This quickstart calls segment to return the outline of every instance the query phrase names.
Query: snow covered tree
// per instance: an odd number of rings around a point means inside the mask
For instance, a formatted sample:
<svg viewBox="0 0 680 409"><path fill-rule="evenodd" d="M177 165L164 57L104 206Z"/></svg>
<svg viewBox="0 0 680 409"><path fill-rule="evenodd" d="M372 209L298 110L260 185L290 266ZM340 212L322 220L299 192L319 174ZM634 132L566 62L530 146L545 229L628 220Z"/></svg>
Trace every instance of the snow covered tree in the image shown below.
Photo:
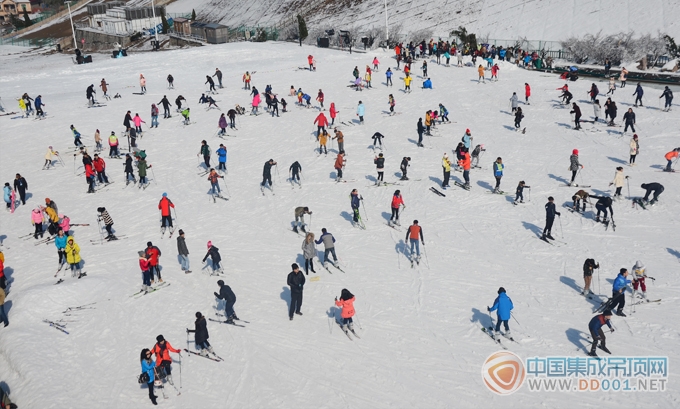
<svg viewBox="0 0 680 409"><path fill-rule="evenodd" d="M298 23L299 39L300 46L302 46L302 42L307 38L308 34L306 23L303 17L299 14L297 16Z"/></svg>
<svg viewBox="0 0 680 409"><path fill-rule="evenodd" d="M472 33L468 33L465 27L459 25L459 28L451 31L450 35L458 37L463 44L468 44L471 50L477 50L477 41L476 34Z"/></svg>
<svg viewBox="0 0 680 409"><path fill-rule="evenodd" d="M671 37L668 35L664 35L665 46L667 52L671 58L679 58L680 56L680 49L676 44L673 37Z"/></svg>

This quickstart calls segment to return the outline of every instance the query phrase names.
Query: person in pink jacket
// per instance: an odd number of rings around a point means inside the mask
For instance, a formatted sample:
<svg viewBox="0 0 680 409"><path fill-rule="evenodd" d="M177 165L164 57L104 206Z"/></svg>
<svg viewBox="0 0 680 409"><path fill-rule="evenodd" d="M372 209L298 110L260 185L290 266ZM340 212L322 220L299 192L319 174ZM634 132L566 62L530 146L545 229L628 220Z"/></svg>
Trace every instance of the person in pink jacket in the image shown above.
<svg viewBox="0 0 680 409"><path fill-rule="evenodd" d="M337 115L338 111L336 109L335 104L336 103L332 102L329 109L331 120L331 124L329 125L333 126L334 125L334 121Z"/></svg>
<svg viewBox="0 0 680 409"><path fill-rule="evenodd" d="M136 131L138 135L142 133L142 131L141 124L146 122L142 120L138 113L136 113L135 118L134 116L133 121L135 125Z"/></svg>
<svg viewBox="0 0 680 409"><path fill-rule="evenodd" d="M353 316L355 315L355 311L353 305L355 298L353 294L346 289L343 289L339 301L336 296L335 302L338 307L341 307L342 327L343 330L346 334L348 330L354 333L353 324Z"/></svg>
<svg viewBox="0 0 680 409"><path fill-rule="evenodd" d="M313 123L317 125L317 140L319 139L319 135L324 131L325 131L327 126L328 126L328 122L326 117L322 111L316 118Z"/></svg>
<svg viewBox="0 0 680 409"><path fill-rule="evenodd" d="M378 71L379 67L379 61L376 56L373 60L373 69L374 71Z"/></svg>
<svg viewBox="0 0 680 409"><path fill-rule="evenodd" d="M142 73L141 75L140 73L140 79L139 79L141 91L144 95L146 92L146 80Z"/></svg>
<svg viewBox="0 0 680 409"><path fill-rule="evenodd" d="M44 233L43 226L43 218L44 220L43 211L43 207L39 206L32 211L31 218L32 223L35 227L34 238L37 239L39 235L41 239Z"/></svg>
<svg viewBox="0 0 680 409"><path fill-rule="evenodd" d="M259 93L258 93L253 96L252 104L252 108L251 115L257 115L258 113L258 107L261 101Z"/></svg>
<svg viewBox="0 0 680 409"><path fill-rule="evenodd" d="M59 214L58 217L60 218L60 222L58 224L61 229L68 237L70 234L70 219L67 215Z"/></svg>

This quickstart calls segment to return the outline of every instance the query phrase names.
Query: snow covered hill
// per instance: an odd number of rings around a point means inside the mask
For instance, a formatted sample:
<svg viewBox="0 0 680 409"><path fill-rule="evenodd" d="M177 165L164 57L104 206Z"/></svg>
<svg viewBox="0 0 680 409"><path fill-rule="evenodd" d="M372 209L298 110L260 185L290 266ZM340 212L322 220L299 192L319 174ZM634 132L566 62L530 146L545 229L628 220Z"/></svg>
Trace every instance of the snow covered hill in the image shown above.
<svg viewBox="0 0 680 409"><path fill-rule="evenodd" d="M450 31L462 26L482 37L487 35L491 39L514 40L523 37L530 40L560 41L570 37L596 33L611 34L630 31L654 34L660 31L676 38L680 35L680 2L669 0L654 0L643 2L632 0L563 1L558 0L440 0L435 2L419 0L391 0L386 2L391 31L400 25L402 34L424 29L433 30L433 35L446 37ZM384 2L380 1L348 0L332 2L324 0L264 0L246 3L232 0L178 0L168 6L170 12L185 12L194 9L200 17L232 26L274 25L286 16L292 16L301 13L306 17L308 27L362 30L373 28L385 28Z"/></svg>
<svg viewBox="0 0 680 409"><path fill-rule="evenodd" d="M210 342L225 362L216 363L197 356L184 356L173 365L175 382L182 378L181 396L168 387L159 407L297 408L469 408L478 407L567 408L676 407L680 397L677 368L679 335L673 312L680 295L679 175L660 172L666 152L677 146L678 114L657 109L660 90L645 85L645 107L636 109L641 151L635 167L627 167L630 133L621 137L621 128L586 123L582 132L571 129L569 109L557 103L558 76L527 71L502 63L499 82L478 84L476 69L429 65L434 90L420 90L422 78L415 78L412 94L403 94L402 71L395 71L394 88L381 84L392 53L375 52L382 63L370 89L359 93L348 88L353 68L369 65L374 54L352 54L282 43L237 43L111 59L96 55L94 64L74 66L69 57L2 48L0 90L6 108L17 111L15 97L42 95L49 118L41 121L0 116L0 182L11 182L18 171L28 180L30 197L15 213L0 211L0 236L10 288L6 304L11 325L0 329L0 385L6 385L19 408L151 408L146 389L137 384L140 350L151 347L160 333L174 346L193 349L184 329L192 328L196 310L215 319L216 280L201 263L209 240L221 250L226 275L222 278L237 293L236 314L249 322L245 329L209 322ZM516 306L510 326L518 343L504 342L518 356L584 356L593 307L611 294L611 283L621 267L630 268L640 259L657 281L648 284L649 297L663 302L626 308L627 318L614 317L615 333L607 335L609 348L619 356L669 356L670 370L666 393L532 393L525 387L508 397L493 395L479 376L485 358L500 348L479 329L491 322L485 311L503 285ZM95 130L121 135L123 118L127 109L147 121L140 147L146 150L154 179L147 190L125 185L121 161L105 157L113 184L97 194L88 194L80 158L72 158L71 123L91 148ZM564 187L571 150L578 149L585 168L577 182L592 185L592 194L613 194L608 185L619 165L630 178L630 196L642 195L641 182L661 182L666 188L658 204L646 210L633 208L627 198L615 203L616 232L594 222L591 207L583 217L564 208L578 188ZM314 212L310 228L318 237L323 226L333 233L344 273L315 266L317 274L307 276L301 317L288 321L286 278L292 262L303 263L300 237L291 231L294 207L307 206ZM33 231L29 214L48 197L75 223L89 223L90 227L73 227L88 276L55 285L56 247L18 238ZM335 184L333 164L337 146L318 157L314 135L317 110L297 107L287 93L292 84L314 96L320 88L340 112L336 122L353 123L359 99L366 105L366 125L344 125L348 183ZM224 74L224 87L215 98L223 112L237 104L248 107L251 100L240 79L246 70L253 72L253 84L263 91L268 83L288 102L289 111L279 116L238 116L238 129L224 139L215 136L220 112L197 104L206 79L218 66ZM428 191L442 182L441 156L455 148L467 127L485 149L480 168L471 171L471 192L452 186L443 198ZM208 181L198 175L200 140L206 140L214 152L222 142L229 149L228 201L210 199ZM136 255L150 240L162 250L163 278L172 285L137 299L130 297L142 284ZM177 206L175 225L185 231L193 273L184 275L177 260L175 237L161 239L157 203L165 191ZM370 135L377 131L385 134L386 181L398 183L400 159L411 156L410 182L376 188ZM331 321L336 312L333 300L345 287L355 294L359 338L351 342ZM184 127L176 113L150 130L150 104L182 94L187 98L194 124ZM442 102L450 111L452 124L438 126L423 148L416 148L416 120ZM424 260L413 270L405 257L405 228L416 218L424 229ZM532 84L532 105L524 105L526 134L515 133L508 105L512 91L523 97L524 83ZM562 215L553 229L558 247L537 240L545 220L544 203L552 194ZM100 245L96 218L98 206L105 206L114 220L115 233L128 238ZM86 108L85 88L106 78L110 93L122 95L97 108ZM590 301L580 296L583 261L591 256L601 264L592 284L599 298ZM406 204L400 233L386 226L393 190L400 189ZM352 227L349 194L354 187L364 196L366 231ZM278 161L274 194L260 192L262 166L270 157ZM586 119L593 119L586 93L591 81L569 83ZM499 156L506 164L502 195L489 194L494 181L490 164ZM61 152L65 167L42 171L43 157L49 145ZM303 188L290 188L287 167L297 159L303 166ZM615 93L620 117L633 101L633 83ZM531 186L525 205L512 206L512 193L521 179ZM63 320L68 336L44 323L42 319ZM139 73L146 75L148 95L137 95ZM301 70L311 52L317 61L317 72ZM387 117L389 93L395 96L397 116ZM166 89L166 75L175 76L175 90Z"/></svg>

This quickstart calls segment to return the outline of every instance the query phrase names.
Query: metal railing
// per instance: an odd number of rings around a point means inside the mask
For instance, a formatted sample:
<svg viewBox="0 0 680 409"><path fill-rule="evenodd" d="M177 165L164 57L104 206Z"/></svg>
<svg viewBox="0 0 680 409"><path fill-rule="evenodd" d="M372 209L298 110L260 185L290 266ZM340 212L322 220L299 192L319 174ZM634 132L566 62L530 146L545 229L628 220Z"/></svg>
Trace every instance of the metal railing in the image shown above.
<svg viewBox="0 0 680 409"><path fill-rule="evenodd" d="M51 46L55 45L58 41L52 38L40 39L22 39L10 38L4 39L0 38L0 45L8 45L28 47L38 47Z"/></svg>

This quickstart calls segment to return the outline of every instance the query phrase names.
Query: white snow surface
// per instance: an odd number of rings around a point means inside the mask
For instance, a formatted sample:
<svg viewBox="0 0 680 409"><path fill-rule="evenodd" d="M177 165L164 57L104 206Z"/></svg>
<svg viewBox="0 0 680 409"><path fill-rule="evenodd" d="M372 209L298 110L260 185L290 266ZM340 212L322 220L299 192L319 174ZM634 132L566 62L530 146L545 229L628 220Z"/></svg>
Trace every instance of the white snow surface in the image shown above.
<svg viewBox="0 0 680 409"><path fill-rule="evenodd" d="M0 377L20 408L150 408L146 388L137 384L140 350L152 347L160 333L176 348L187 348L185 328L192 328L196 310L214 319L216 281L201 264L208 239L221 250L227 281L237 296L236 314L249 322L244 329L209 321L210 342L225 363L182 354L180 397L169 385L159 407L296 408L471 408L481 406L530 408L621 407L674 408L680 398L677 367L679 335L673 312L680 294L678 214L680 199L678 175L659 172L666 152L677 146L678 114L658 110L659 90L645 85L645 108L636 108L641 150L636 167L627 167L630 133L620 138L621 129L585 123L583 132L571 130L569 110L555 102L562 81L555 75L526 71L502 62L499 82L478 85L476 69L429 65L435 89L424 91L417 77L411 94L401 92L403 71L395 71L393 88L383 86L385 68L395 65L390 53L375 52L382 63L371 90L356 92L347 87L354 65L362 71L374 56L276 43L236 43L131 56L119 60L95 54L93 64L75 66L67 55L2 53L0 91L6 108L17 111L15 97L42 94L48 120L1 118L0 181L11 182L18 171L29 181L29 200L14 213L0 212L0 230L10 290L6 300L10 326L0 329ZM616 332L608 336L608 348L619 356L668 356L671 362L666 393L533 393L524 387L509 397L496 396L486 389L479 372L485 358L499 349L479 328L491 324L485 309L493 303L498 287L504 286L516 306L510 326L518 343L503 342L522 358L551 355L582 356L589 345L587 325L599 300L588 301L581 296L583 261L591 256L602 265L593 280L593 290L606 300L618 270L641 260L657 281L648 283L650 299L663 299L661 304L641 305L626 318L613 317ZM112 130L121 135L125 111L138 112L147 123L140 144L156 176L147 190L125 187L122 162L104 155L113 184L97 194L86 194L85 176L75 176L70 125L74 124L90 147L97 128L105 139ZM657 206L636 210L626 198L615 203L616 232L594 223L590 206L585 217L564 208L578 188L563 187L572 149L579 149L584 169L579 183L592 184L591 193L610 194L616 166L624 166L632 196L641 196L643 182L661 182L666 188ZM307 205L313 212L311 229L318 237L323 226L334 234L344 273L330 267L331 275L315 262L317 274L307 276L301 315L289 322L287 277L292 262L302 262L301 237L290 231L294 207ZM74 223L89 223L90 227L73 227L88 276L56 285L57 249L18 238L33 231L29 213L50 197ZM358 100L366 104L366 125L345 127L348 183L334 183L336 145L327 156L316 157L313 121L319 111L297 107L288 93L291 84L315 97L319 88L340 111L337 122L353 121ZM253 72L253 84L263 93L266 83L287 100L289 111L280 117L240 115L234 137L216 138L219 113L197 104L205 79L217 66L223 71L225 88L215 97L223 112L237 104L248 107L251 101L240 80L246 70ZM451 185L443 198L428 190L442 181L441 155L455 148L467 127L487 150L471 177L471 192ZM229 201L210 201L208 180L197 175L197 153L204 138L214 152L222 142L229 149ZM193 274L180 272L175 239L160 238L157 203L165 191L176 205L175 226L185 230ZM137 256L149 240L162 250L163 277L172 285L138 299L130 298L142 285ZM400 186L372 187L375 174L370 136L378 130L385 135L386 181L398 181L400 159L411 156L410 180ZM328 318L343 287L355 293L359 340L350 341ZM184 128L177 113L150 130L150 106L166 94L173 102L178 93L187 97L194 123ZM424 148L415 147L417 119L442 102L450 111L453 124L439 126ZM405 228L417 218L424 231L426 257L412 270L404 255ZM87 109L84 89L104 78L124 98L105 101L106 107ZM524 82L532 84L531 105L524 105L526 134L514 132L508 106L513 91L523 99ZM553 236L567 244L556 248L537 239L545 221L543 205L552 194L562 217L554 223ZM98 246L97 209L105 205L113 219L115 232L128 238ZM406 204L401 233L385 226L394 189L401 189ZM356 187L364 198L366 231L351 227L349 193ZM263 165L271 157L280 163L274 175L276 196L259 192ZM568 84L587 119L592 119L587 94L591 79ZM500 155L506 165L502 186L506 196L488 194L494 182L490 163ZM48 145L60 151L66 166L40 171ZM297 159L303 166L303 187L292 189L286 181L289 165ZM633 101L633 83L615 93L620 118ZM521 179L531 186L524 205L512 206L513 192ZM65 319L69 336L41 322ZM386 117L388 93L395 94L397 116ZM139 72L146 74L148 94L137 96ZM298 70L313 53L318 71ZM67 308L95 302L93 308L65 315ZM175 76L175 90L167 90L165 76ZM180 364L176 360L173 377L179 386ZM82 172L80 156L74 165Z"/></svg>
<svg viewBox="0 0 680 409"><path fill-rule="evenodd" d="M462 25L480 38L487 35L492 39L513 40L524 37L530 40L560 41L572 36L595 34L601 30L604 35L632 31L639 34L648 33L655 35L659 31L677 38L680 34L680 3L673 0L651 0L647 1L625 0L576 0L572 1L554 0L442 0L434 1L412 0L389 0L386 5L391 30L402 24L402 34L423 29L432 29L435 36L447 36L450 31ZM344 1L330 2L323 0L264 0L246 3L233 0L178 0L168 5L168 12L187 12L195 9L198 14L230 26L247 25L275 25L283 17L304 13L309 28L327 28L360 30L385 27L385 10L383 1Z"/></svg>

